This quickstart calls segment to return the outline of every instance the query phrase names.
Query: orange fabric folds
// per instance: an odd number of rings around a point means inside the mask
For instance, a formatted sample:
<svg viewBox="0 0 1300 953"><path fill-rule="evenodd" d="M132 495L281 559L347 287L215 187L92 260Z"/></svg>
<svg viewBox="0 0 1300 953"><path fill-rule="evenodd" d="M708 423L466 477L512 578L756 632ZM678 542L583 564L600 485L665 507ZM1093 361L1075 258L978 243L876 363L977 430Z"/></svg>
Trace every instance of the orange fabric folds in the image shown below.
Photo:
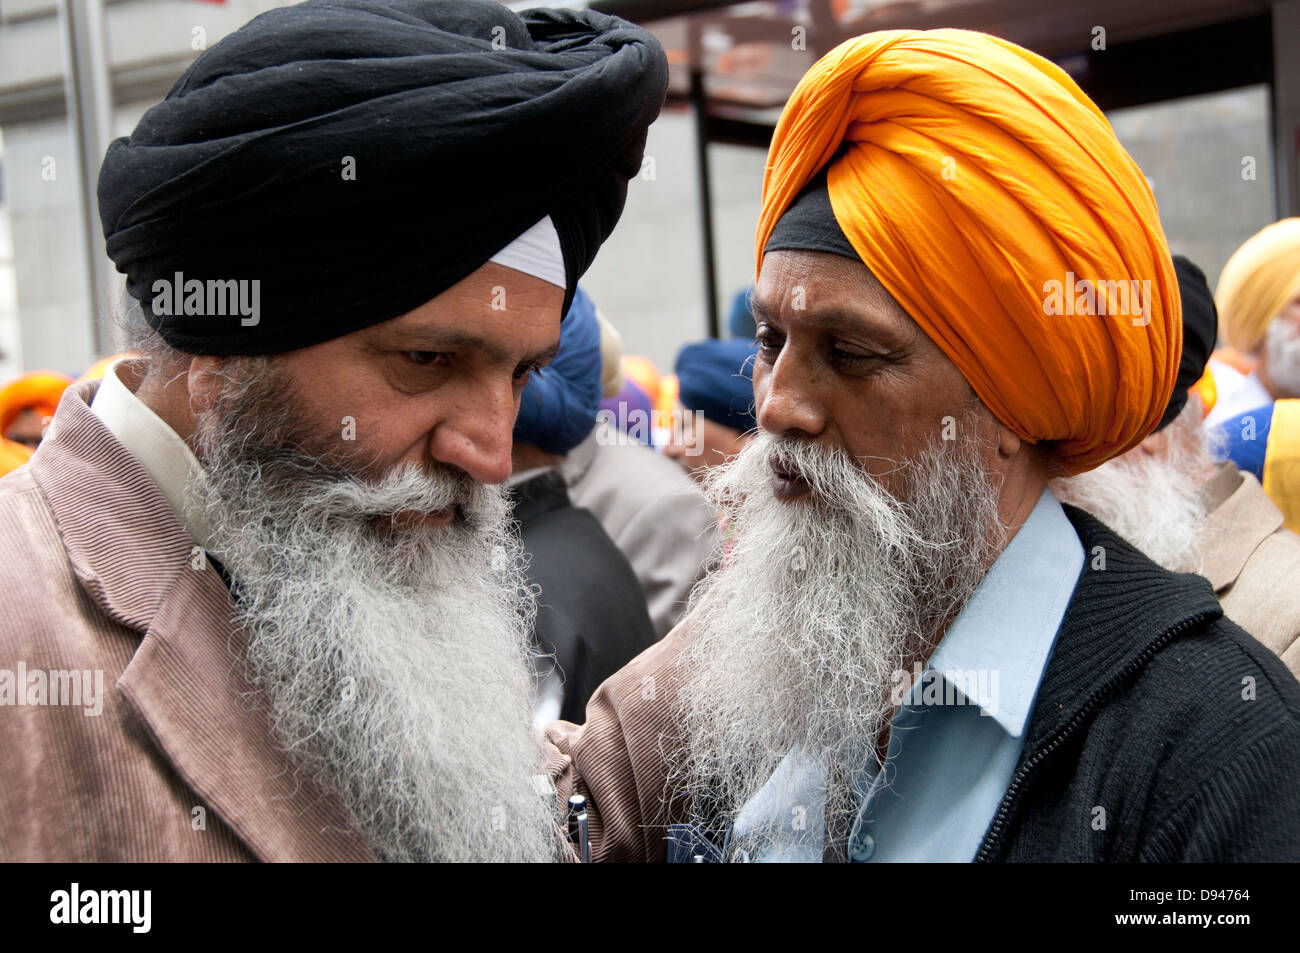
<svg viewBox="0 0 1300 953"><path fill-rule="evenodd" d="M807 183L829 162L828 185L835 218L864 263L952 361L997 418L1027 441L1055 441L1059 459L1072 473L1087 470L1134 446L1158 424L1173 390L1181 351L1181 315L1176 276L1150 187L1097 108L1062 70L1037 55L989 35L959 30L876 32L845 42L817 62L796 87L779 121L769 153L757 239L758 271L773 226Z"/></svg>
<svg viewBox="0 0 1300 953"><path fill-rule="evenodd" d="M7 430L24 410L31 409L46 417L53 416L63 392L72 381L68 376L52 371L30 371L15 378L0 388L0 434Z"/></svg>

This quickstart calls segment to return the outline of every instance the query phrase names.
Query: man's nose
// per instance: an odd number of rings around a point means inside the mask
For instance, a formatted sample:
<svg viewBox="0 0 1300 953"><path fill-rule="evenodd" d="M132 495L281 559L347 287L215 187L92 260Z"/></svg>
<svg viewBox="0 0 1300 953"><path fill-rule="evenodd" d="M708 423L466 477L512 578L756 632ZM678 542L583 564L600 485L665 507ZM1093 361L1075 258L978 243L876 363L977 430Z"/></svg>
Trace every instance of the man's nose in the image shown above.
<svg viewBox="0 0 1300 953"><path fill-rule="evenodd" d="M493 484L504 483L512 471L513 428L517 409L512 388L506 387L503 392L499 391L478 398L459 412L442 421L434 430L430 440L430 452L434 459L462 470L479 482Z"/></svg>
<svg viewBox="0 0 1300 953"><path fill-rule="evenodd" d="M825 427L825 415L809 383L808 375L801 371L789 351L781 354L770 370L755 372L756 419L761 429L776 435L798 433L810 436L818 436Z"/></svg>

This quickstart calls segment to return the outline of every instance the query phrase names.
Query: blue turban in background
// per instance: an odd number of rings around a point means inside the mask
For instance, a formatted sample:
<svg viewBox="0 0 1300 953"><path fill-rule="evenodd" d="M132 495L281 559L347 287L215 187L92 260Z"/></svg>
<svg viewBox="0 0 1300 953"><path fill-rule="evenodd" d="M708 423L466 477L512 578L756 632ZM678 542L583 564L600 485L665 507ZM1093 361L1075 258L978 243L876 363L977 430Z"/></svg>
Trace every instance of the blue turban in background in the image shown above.
<svg viewBox="0 0 1300 953"><path fill-rule="evenodd" d="M546 368L531 375L523 390L520 408L513 432L516 441L536 446L548 453L565 454L587 437L594 427L602 396L602 358L600 344L600 330L594 304L580 287L575 290L573 301L562 323L558 354Z"/></svg>
<svg viewBox="0 0 1300 953"><path fill-rule="evenodd" d="M754 287L752 284L734 294L728 320L728 330L731 337L736 338L754 338L757 330L756 323L751 310L749 300Z"/></svg>
<svg viewBox="0 0 1300 953"><path fill-rule="evenodd" d="M1238 469L1253 474L1262 484L1264 479L1267 451L1274 406L1270 403L1227 419L1214 428L1220 438L1216 456L1220 459L1231 461Z"/></svg>
<svg viewBox="0 0 1300 953"><path fill-rule="evenodd" d="M679 383L679 401L689 410L702 412L705 418L744 433L756 428L752 379L753 361L759 347L755 340L738 338L725 340L710 339L687 345L678 352L675 368Z"/></svg>

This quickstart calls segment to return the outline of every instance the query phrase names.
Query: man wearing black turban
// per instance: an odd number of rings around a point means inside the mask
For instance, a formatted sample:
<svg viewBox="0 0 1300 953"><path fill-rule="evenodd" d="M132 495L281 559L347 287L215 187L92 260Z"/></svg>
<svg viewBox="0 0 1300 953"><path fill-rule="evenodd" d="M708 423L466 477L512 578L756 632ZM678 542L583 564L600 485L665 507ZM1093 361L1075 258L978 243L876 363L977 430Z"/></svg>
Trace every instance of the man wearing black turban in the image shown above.
<svg viewBox="0 0 1300 953"><path fill-rule="evenodd" d="M553 357L575 285L616 222L668 83L665 55L651 35L620 20L583 10L512 11L479 0L314 0L261 15L199 57L166 97L106 153L98 190L108 253L127 278L127 346L141 356L112 364L104 379L69 389L32 464L0 482L1 594L12 609L0 622L0 657L25 659L23 678L0 679L16 707L0 708L1 860L415 860L548 859L558 856L553 796L547 799L544 753L530 726L528 644L534 609L500 484L511 473L511 431L525 381ZM29 564L42 566L36 593Z"/></svg>
<svg viewBox="0 0 1300 953"><path fill-rule="evenodd" d="M1200 573L1211 582L1227 616L1271 650L1300 677L1300 592L1292 582L1300 575L1300 536L1284 527L1283 512L1271 501L1256 475L1239 469L1231 460L1222 461L1212 433L1203 423L1217 397L1206 370L1219 325L1216 305L1202 270L1183 256L1173 256L1182 303L1183 345L1175 389L1159 427L1136 447L1090 472L1053 483L1057 496L1093 513L1168 570Z"/></svg>

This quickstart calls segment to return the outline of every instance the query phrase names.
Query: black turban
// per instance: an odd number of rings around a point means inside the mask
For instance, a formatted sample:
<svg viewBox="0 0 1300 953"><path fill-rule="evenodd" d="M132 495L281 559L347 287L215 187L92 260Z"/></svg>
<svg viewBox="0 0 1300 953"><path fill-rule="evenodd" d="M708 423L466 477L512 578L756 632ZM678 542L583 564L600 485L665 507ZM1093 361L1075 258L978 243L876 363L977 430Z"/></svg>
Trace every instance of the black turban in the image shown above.
<svg viewBox="0 0 1300 953"><path fill-rule="evenodd" d="M1189 390L1203 375L1216 339L1218 318L1215 302L1205 276L1199 267L1183 256L1175 255L1173 259L1182 305L1183 343L1175 386L1168 406L1156 430L1163 429L1176 418L1186 405Z"/></svg>
<svg viewBox="0 0 1300 953"><path fill-rule="evenodd" d="M166 342L186 352L208 354L273 353L304 347L410 312L464 278L548 214L560 238L567 283L563 315L579 280L622 213L628 180L639 171L648 127L662 106L667 84L667 58L652 35L619 19L589 11L542 9L518 13L484 0L312 0L262 14L200 56L162 102L147 112L131 135L112 142L101 169L98 194L108 253ZM155 281L173 282L178 272L186 284L260 280L259 321L251 326L238 315L165 315L153 303Z"/></svg>

